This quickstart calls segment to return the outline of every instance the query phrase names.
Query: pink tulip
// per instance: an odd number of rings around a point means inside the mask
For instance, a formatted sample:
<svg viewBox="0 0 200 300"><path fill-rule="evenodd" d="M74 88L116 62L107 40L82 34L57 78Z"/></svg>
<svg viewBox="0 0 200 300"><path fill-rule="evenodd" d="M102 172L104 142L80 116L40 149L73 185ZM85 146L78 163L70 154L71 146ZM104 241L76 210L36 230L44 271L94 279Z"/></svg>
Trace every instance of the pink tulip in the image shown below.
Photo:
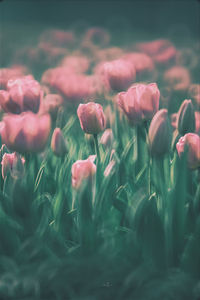
<svg viewBox="0 0 200 300"><path fill-rule="evenodd" d="M188 163L188 167L192 169L195 169L200 167L200 136L194 133L188 133L181 137L176 145L176 148L178 152L178 153L180 157L185 150L185 146L187 145L188 149L188 155L187 159Z"/></svg>
<svg viewBox="0 0 200 300"><path fill-rule="evenodd" d="M25 76L14 80L10 79L7 84L7 88L9 95L9 97L5 97L1 100L1 104L3 108L7 112L16 113L20 113L24 111L32 111L35 113L37 113L39 109L40 103L43 93L41 89L40 85L30 74L29 76Z"/></svg>
<svg viewBox="0 0 200 300"><path fill-rule="evenodd" d="M95 158L96 156L94 154L93 156L89 156L88 159L84 160L79 160L75 162L72 166L72 187L76 189L79 189L81 186L84 181L89 180L91 181L93 177L96 172L96 166L94 163Z"/></svg>
<svg viewBox="0 0 200 300"><path fill-rule="evenodd" d="M40 106L39 114L44 114L48 113L52 116L51 117L55 119L57 115L57 113L60 107L62 107L64 99L63 101L63 99L60 95L56 94L47 94L43 99Z"/></svg>
<svg viewBox="0 0 200 300"><path fill-rule="evenodd" d="M67 147L66 142L62 133L61 129L59 128L55 128L52 136L51 143L51 148L55 155L60 157L64 156L67 152Z"/></svg>
<svg viewBox="0 0 200 300"><path fill-rule="evenodd" d="M48 114L40 116L35 114L31 112L25 112L19 115L8 114L4 116L0 131L2 140L10 150L16 151L21 153L30 152L39 152L43 151L45 147L50 133L51 127L51 120Z"/></svg>
<svg viewBox="0 0 200 300"><path fill-rule="evenodd" d="M67 55L61 62L60 65L62 66L73 70L73 72L78 73L82 73L86 72L89 68L90 67L90 63L89 59L85 56L81 55L70 55L72 56Z"/></svg>
<svg viewBox="0 0 200 300"><path fill-rule="evenodd" d="M160 93L156 83L152 83L147 85L143 84L136 84L129 88L127 92L122 92L118 94L117 99L118 105L122 108L128 119L133 125L136 125L140 123L144 120L146 120L151 119L158 110L159 106L159 103Z"/></svg>
<svg viewBox="0 0 200 300"><path fill-rule="evenodd" d="M154 64L152 59L151 58L151 57L144 53L132 52L124 55L123 59L132 63L136 70L136 74L138 74L146 72L152 72L154 69Z"/></svg>
<svg viewBox="0 0 200 300"><path fill-rule="evenodd" d="M104 63L102 67L103 67L103 71L102 71L105 81L105 82L112 90L117 91L126 90L136 78L136 72L135 68L131 63L127 61L122 59L117 59L119 60L116 60Z"/></svg>
<svg viewBox="0 0 200 300"><path fill-rule="evenodd" d="M169 88L174 91L186 91L188 88L190 84L190 80L191 81L189 72L185 67L179 66L174 66L166 71L163 76L164 82L168 87Z"/></svg>
<svg viewBox="0 0 200 300"><path fill-rule="evenodd" d="M96 50L94 54L95 56L95 60L99 62L108 61L110 61L118 59L124 54L124 52L121 48L117 47L108 47L110 48L100 49Z"/></svg>
<svg viewBox="0 0 200 300"><path fill-rule="evenodd" d="M19 65L13 65L12 67L8 68L6 68L0 69L0 88L5 89L6 89L7 85L7 82L11 79L16 79L20 77L25 75L28 71L25 66Z"/></svg>
<svg viewBox="0 0 200 300"><path fill-rule="evenodd" d="M193 101L194 99L194 102L197 108L199 108L200 106L200 84L191 84L188 89L188 94L190 99L191 98Z"/></svg>
<svg viewBox="0 0 200 300"><path fill-rule="evenodd" d="M114 138L113 133L111 128L107 128L109 129L106 129L101 137L100 142L105 148L111 148L113 144Z"/></svg>
<svg viewBox="0 0 200 300"><path fill-rule="evenodd" d="M168 117L168 111L165 109L160 109L154 116L151 122L149 129L148 138L149 142L149 146L151 154L158 157L162 156L169 152L171 144L172 134L171 126L170 121Z"/></svg>
<svg viewBox="0 0 200 300"><path fill-rule="evenodd" d="M138 43L136 46L136 48L140 51L145 53L152 57L152 58L156 64L161 65L161 66L166 65L171 62L176 60L177 55L177 50L169 40L165 40L159 39L161 40L156 40L148 42Z"/></svg>
<svg viewBox="0 0 200 300"><path fill-rule="evenodd" d="M86 104L80 104L78 107L77 112L82 130L86 133L91 134L97 134L103 130L105 129L106 123L106 119L103 110L102 106L100 104L92 102L90 102Z"/></svg>
<svg viewBox="0 0 200 300"><path fill-rule="evenodd" d="M2 176L4 180L10 172L11 176L22 177L24 173L24 164L25 160L23 158L22 159L18 153L14 152L15 153L5 153L3 156L1 164L2 166Z"/></svg>

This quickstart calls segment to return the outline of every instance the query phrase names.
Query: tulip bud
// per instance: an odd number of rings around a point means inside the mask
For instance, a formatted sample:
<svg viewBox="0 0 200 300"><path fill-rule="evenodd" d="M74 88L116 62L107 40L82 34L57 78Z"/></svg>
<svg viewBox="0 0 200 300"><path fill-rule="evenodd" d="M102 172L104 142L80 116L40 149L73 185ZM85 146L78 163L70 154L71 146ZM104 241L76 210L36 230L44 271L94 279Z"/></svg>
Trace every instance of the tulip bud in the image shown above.
<svg viewBox="0 0 200 300"><path fill-rule="evenodd" d="M169 151L171 143L172 135L172 130L169 118L168 117L168 111L165 109L161 109L156 113L151 122L149 130L149 145L151 153L154 156L161 156L165 154Z"/></svg>
<svg viewBox="0 0 200 300"><path fill-rule="evenodd" d="M193 133L188 133L181 137L176 145L176 148L178 152L178 153L180 157L185 150L186 150L186 145L188 148L188 153L187 159L188 163L188 167L192 169L195 169L200 167L200 138L197 134Z"/></svg>
<svg viewBox="0 0 200 300"><path fill-rule="evenodd" d="M191 100L185 100L182 104L178 112L177 118L177 122L178 130L181 135L183 135L189 132L194 132L195 130L195 114L193 105Z"/></svg>
<svg viewBox="0 0 200 300"><path fill-rule="evenodd" d="M9 153L5 153L3 156L1 164L2 164L2 175L3 179L5 179L9 173L14 177L22 177L24 173L24 164L25 160L21 158L19 154L15 152L10 154Z"/></svg>
<svg viewBox="0 0 200 300"><path fill-rule="evenodd" d="M55 128L52 137L51 142L51 146L52 150L56 156L62 157L63 156L67 153L67 149L66 142L62 133L61 129L59 128Z"/></svg>
<svg viewBox="0 0 200 300"><path fill-rule="evenodd" d="M111 147L113 143L114 138L113 134L112 129L108 128L109 129L106 129L101 137L100 142L105 148L111 148Z"/></svg>
<svg viewBox="0 0 200 300"><path fill-rule="evenodd" d="M72 166L72 187L76 189L79 189L81 186L83 182L85 182L86 179L91 180L93 176L96 172L96 165L93 163L96 157L96 155L91 155L93 156L89 156L88 159L84 160L79 160L75 162Z"/></svg>
<svg viewBox="0 0 200 300"><path fill-rule="evenodd" d="M81 127L85 133L92 134L97 134L100 132L105 129L106 123L106 119L104 114L103 109L101 105L93 102L90 102L86 104L80 104L77 110L77 112L79 119Z"/></svg>

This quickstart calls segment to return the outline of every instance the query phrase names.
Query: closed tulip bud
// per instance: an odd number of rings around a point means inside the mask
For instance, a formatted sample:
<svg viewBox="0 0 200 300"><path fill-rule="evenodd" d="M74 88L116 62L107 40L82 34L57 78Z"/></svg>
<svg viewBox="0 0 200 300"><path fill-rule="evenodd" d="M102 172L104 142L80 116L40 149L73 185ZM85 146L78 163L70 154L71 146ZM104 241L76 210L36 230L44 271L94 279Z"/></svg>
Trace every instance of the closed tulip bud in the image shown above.
<svg viewBox="0 0 200 300"><path fill-rule="evenodd" d="M105 148L111 148L113 143L114 138L113 134L112 129L108 128L109 129L106 129L101 137L100 142Z"/></svg>
<svg viewBox="0 0 200 300"><path fill-rule="evenodd" d="M76 189L78 189L81 187L82 183L86 181L87 180L92 180L93 177L96 172L96 166L94 163L94 161L96 157L96 155L91 155L93 156L89 156L88 159L84 160L79 160L75 162L72 166L72 187Z"/></svg>
<svg viewBox="0 0 200 300"><path fill-rule="evenodd" d="M178 130L181 135L183 135L189 132L194 132L195 130L195 113L193 105L191 100L185 100L182 104L178 112L177 117L177 122Z"/></svg>
<svg viewBox="0 0 200 300"><path fill-rule="evenodd" d="M24 164L25 160L23 158L22 159L18 153L14 152L15 153L6 153L4 154L1 162L2 166L2 176L4 180L6 178L8 174L11 174L11 176L19 178L23 176L24 174Z"/></svg>
<svg viewBox="0 0 200 300"><path fill-rule="evenodd" d="M51 148L55 155L60 157L64 156L67 152L67 148L65 139L60 128L55 128L52 136L51 143Z"/></svg>
<svg viewBox="0 0 200 300"><path fill-rule="evenodd" d="M181 137L176 145L176 148L178 152L179 156L181 156L184 152L186 149L186 145L188 150L187 157L188 167L192 169L195 169L200 167L200 138L197 134L193 133L188 133Z"/></svg>
<svg viewBox="0 0 200 300"><path fill-rule="evenodd" d="M149 136L148 134L149 140L149 145L151 153L154 156L162 156L166 154L169 151L171 143L172 135L172 130L169 118L168 117L168 111L165 109L161 109L156 113L151 122L149 130Z"/></svg>
<svg viewBox="0 0 200 300"><path fill-rule="evenodd" d="M81 127L85 133L92 134L97 134L100 132L105 129L106 123L106 119L104 114L103 109L101 105L93 102L90 102L86 104L80 104L77 110L77 112L79 119Z"/></svg>

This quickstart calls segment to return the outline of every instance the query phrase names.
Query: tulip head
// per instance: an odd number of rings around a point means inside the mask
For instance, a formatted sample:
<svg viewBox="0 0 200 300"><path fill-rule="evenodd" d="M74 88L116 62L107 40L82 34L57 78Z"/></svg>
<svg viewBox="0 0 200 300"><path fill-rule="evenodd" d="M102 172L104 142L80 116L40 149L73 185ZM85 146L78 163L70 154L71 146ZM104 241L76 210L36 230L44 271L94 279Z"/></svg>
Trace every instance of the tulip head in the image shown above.
<svg viewBox="0 0 200 300"><path fill-rule="evenodd" d="M112 146L114 139L113 133L111 128L107 128L109 129L106 129L101 137L100 142L104 147L110 149Z"/></svg>
<svg viewBox="0 0 200 300"><path fill-rule="evenodd" d="M77 113L80 123L82 129L85 133L92 134L97 134L103 130L105 129L106 123L106 119L103 110L102 106L100 104L92 102L90 102L86 104L81 104L78 106Z"/></svg>
<svg viewBox="0 0 200 300"><path fill-rule="evenodd" d="M15 153L6 153L3 155L1 163L2 167L2 176L4 180L6 178L8 174L10 174L14 177L21 178L19 177L23 177L24 173L24 164L25 160L23 158L22 159L18 153L14 152Z"/></svg>
<svg viewBox="0 0 200 300"><path fill-rule="evenodd" d="M177 117L177 122L178 130L181 135L183 135L189 132L194 132L195 130L195 113L193 105L191 100L185 100L182 104L178 112Z"/></svg>
<svg viewBox="0 0 200 300"><path fill-rule="evenodd" d="M191 169L195 169L200 167L200 136L194 133L188 133L181 137L176 145L176 148L179 155L180 156L183 154L186 149L188 150L187 157L188 167Z"/></svg>
<svg viewBox="0 0 200 300"><path fill-rule="evenodd" d="M90 182L96 172L96 166L94 163L95 157L97 156L93 155L91 156L89 156L88 159L84 160L79 160L75 162L72 166L72 187L75 189L79 189L85 181L89 180Z"/></svg>
<svg viewBox="0 0 200 300"><path fill-rule="evenodd" d="M11 150L16 151L21 153L32 152L39 152L43 151L45 147L50 133L51 127L51 120L49 115L47 114L40 116L35 114L31 112L25 112L19 115L8 114L4 116L2 123L0 132L1 134L2 142Z"/></svg>
<svg viewBox="0 0 200 300"><path fill-rule="evenodd" d="M67 152L67 147L66 142L62 133L61 129L59 128L55 128L52 136L51 143L51 148L55 155L59 157L60 157L64 156Z"/></svg>
<svg viewBox="0 0 200 300"><path fill-rule="evenodd" d="M171 142L172 138L172 130L169 118L168 117L168 111L165 109L160 109L155 115L152 120L149 128L149 132L148 136L149 140L149 145L150 151L153 156L157 156L157 157L165 155L170 149Z"/></svg>

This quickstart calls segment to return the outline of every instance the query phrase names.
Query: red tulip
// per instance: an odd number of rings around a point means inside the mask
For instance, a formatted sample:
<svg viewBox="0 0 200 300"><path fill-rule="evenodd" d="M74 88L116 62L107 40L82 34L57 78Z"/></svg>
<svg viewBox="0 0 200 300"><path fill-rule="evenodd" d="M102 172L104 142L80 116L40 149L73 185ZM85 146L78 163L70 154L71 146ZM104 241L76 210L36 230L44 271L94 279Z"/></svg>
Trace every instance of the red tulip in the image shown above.
<svg viewBox="0 0 200 300"><path fill-rule="evenodd" d="M102 106L100 104L92 102L90 102L86 104L80 104L77 110L77 112L79 119L81 127L85 133L92 134L97 134L103 130L105 129L106 123L106 119L103 110Z"/></svg>
<svg viewBox="0 0 200 300"><path fill-rule="evenodd" d="M195 169L200 167L200 136L194 133L188 133L181 137L176 145L176 147L179 155L180 157L185 150L186 145L187 145L188 151L188 155L187 159L188 163L188 167L192 169Z"/></svg>
<svg viewBox="0 0 200 300"><path fill-rule="evenodd" d="M86 181L87 180L92 180L93 175L96 173L96 166L94 163L95 157L97 156L93 155L91 156L89 156L88 159L84 160L79 160L75 162L72 166L72 184L73 188L78 189L81 187L82 183Z"/></svg>
<svg viewBox="0 0 200 300"><path fill-rule="evenodd" d="M25 112L19 115L8 114L4 116L0 131L2 140L6 145L9 149L22 153L29 152L38 152L43 151L45 147L50 133L51 127L51 120L48 114L40 116L35 114L31 112Z"/></svg>

